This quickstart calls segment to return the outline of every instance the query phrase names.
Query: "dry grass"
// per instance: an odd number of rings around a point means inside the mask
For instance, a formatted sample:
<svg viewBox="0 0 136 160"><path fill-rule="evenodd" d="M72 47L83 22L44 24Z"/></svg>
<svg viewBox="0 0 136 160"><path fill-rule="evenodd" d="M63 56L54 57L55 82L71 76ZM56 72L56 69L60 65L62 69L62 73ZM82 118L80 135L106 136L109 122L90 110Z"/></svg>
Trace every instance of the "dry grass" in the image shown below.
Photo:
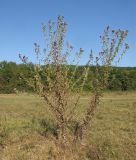
<svg viewBox="0 0 136 160"><path fill-rule="evenodd" d="M42 126L44 124L42 120L46 120L50 119L50 114L48 114L48 108L41 99L34 95L24 94L19 95L0 95L0 160L47 160L52 158L55 151L58 158L62 153L56 147L55 149L55 144L51 141L50 136L51 136L50 132L53 132L52 129L44 130ZM88 141L90 145L88 148L83 148L86 152L88 159L92 159L119 160L134 160L136 156L136 93L132 92L132 93L113 92L111 93L105 93L104 97L101 104L97 110L96 116L95 116L92 127L89 134ZM85 93L81 99L81 107L78 113L78 118L80 118L84 109L83 107L88 101L88 95ZM69 151L65 160L76 159L74 156L74 153L69 154ZM73 156L74 158L69 158ZM81 157L83 159L81 154L80 158Z"/></svg>

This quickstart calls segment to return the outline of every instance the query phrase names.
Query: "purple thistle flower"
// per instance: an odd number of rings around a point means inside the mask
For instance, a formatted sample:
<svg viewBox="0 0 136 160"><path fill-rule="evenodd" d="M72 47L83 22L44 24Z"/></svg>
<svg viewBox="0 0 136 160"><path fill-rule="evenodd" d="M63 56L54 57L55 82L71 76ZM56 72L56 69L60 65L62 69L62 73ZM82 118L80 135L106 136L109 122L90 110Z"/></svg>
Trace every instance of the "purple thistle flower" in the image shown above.
<svg viewBox="0 0 136 160"><path fill-rule="evenodd" d="M107 32L109 30L109 26L107 26Z"/></svg>
<svg viewBox="0 0 136 160"><path fill-rule="evenodd" d="M22 60L25 64L27 62L28 58L29 57L23 56Z"/></svg>
<svg viewBox="0 0 136 160"><path fill-rule="evenodd" d="M19 56L19 57L23 63L26 63L28 59L28 57L24 56L23 57L20 53Z"/></svg>
<svg viewBox="0 0 136 160"><path fill-rule="evenodd" d="M57 46L57 42L55 40L54 42L54 46Z"/></svg>
<svg viewBox="0 0 136 160"><path fill-rule="evenodd" d="M19 52L19 57L21 60L21 54Z"/></svg>
<svg viewBox="0 0 136 160"><path fill-rule="evenodd" d="M34 43L34 46L37 46L37 43Z"/></svg>

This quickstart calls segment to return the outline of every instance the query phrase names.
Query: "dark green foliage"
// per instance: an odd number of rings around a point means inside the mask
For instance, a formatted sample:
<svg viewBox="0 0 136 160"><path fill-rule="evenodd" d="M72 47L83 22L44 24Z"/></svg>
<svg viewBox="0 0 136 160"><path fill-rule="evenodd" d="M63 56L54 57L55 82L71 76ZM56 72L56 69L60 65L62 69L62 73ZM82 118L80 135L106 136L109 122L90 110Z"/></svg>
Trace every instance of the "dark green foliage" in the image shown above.
<svg viewBox="0 0 136 160"><path fill-rule="evenodd" d="M132 90L136 90L136 67L114 67L111 73L110 74L109 80L109 84L107 89L112 90L119 90L123 91Z"/></svg>
<svg viewBox="0 0 136 160"><path fill-rule="evenodd" d="M30 67L29 69L26 65L22 64L19 64L19 65L14 62L10 62L2 61L4 62L0 62L0 93L14 93L19 91L24 92L28 91L32 91L31 87L29 87L24 79L23 79L21 74L23 73L24 77L28 77L27 78L31 76Z"/></svg>
<svg viewBox="0 0 136 160"><path fill-rule="evenodd" d="M21 64L17 64L14 62L10 62L2 61L4 62L0 62L0 93L14 93L19 91L24 92L33 92L33 90L26 82L24 78L24 77L27 79L32 77L32 73L30 70L30 65L28 68L27 65ZM119 90L123 91L132 90L136 90L136 67L114 67L110 74L109 79L109 83L107 89L110 90ZM85 92L86 91L90 91L91 90L91 86L89 82L92 78L93 76L93 71L95 67L94 66L90 68L89 76L88 77L88 81L84 87ZM82 74L83 70L83 66L79 66L78 69L77 74L75 78L75 80ZM44 77L43 75L43 81L47 80L46 79L45 75ZM34 65L32 63L31 65L31 69L33 69ZM71 72L74 67L71 66ZM77 87L78 89L78 86L74 86Z"/></svg>

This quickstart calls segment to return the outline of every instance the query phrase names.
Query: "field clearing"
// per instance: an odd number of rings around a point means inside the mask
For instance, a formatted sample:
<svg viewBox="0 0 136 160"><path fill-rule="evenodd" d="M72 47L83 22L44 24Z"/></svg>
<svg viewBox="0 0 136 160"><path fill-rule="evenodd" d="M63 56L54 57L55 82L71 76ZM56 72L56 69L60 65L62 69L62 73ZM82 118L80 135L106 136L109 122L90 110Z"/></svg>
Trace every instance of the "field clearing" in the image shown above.
<svg viewBox="0 0 136 160"><path fill-rule="evenodd" d="M0 97L0 160L46 160L46 153L45 151L50 144L45 137L41 133L43 132L42 127L38 124L37 120L46 118L50 118L50 114L48 114L48 108L45 104L44 101L35 95L28 94L24 94L14 95L15 94L7 95L1 94ZM97 150L101 152L101 159L110 160L136 160L136 92L114 92L110 93L105 93L101 103L97 110L96 115L93 120L92 125L90 132L90 139L87 139L93 147ZM81 107L78 111L82 114L83 109L82 107L88 103L89 98L87 94L84 94L81 99Z"/></svg>

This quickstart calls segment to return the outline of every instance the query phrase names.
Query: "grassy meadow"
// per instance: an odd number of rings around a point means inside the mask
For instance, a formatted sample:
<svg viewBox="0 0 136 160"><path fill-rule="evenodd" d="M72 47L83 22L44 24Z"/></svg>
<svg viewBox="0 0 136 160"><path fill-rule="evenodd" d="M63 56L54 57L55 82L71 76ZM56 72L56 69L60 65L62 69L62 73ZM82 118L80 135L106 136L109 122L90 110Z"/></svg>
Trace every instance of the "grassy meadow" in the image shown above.
<svg viewBox="0 0 136 160"><path fill-rule="evenodd" d="M27 94L17 94L19 95L9 94L10 95L1 94L0 97L0 160L45 160L51 159L47 155L47 148L51 148L53 144L46 137L49 132L53 132L53 129L49 128L45 130L43 126L48 124L43 123L50 118L49 110L44 101L35 95ZM101 103L97 110L96 114L93 120L88 141L89 141L91 148L90 152L88 152L88 159L119 160L136 160L136 92L111 92L105 93ZM81 107L79 110L79 117L82 113L83 107L88 101L88 95L86 94L81 97ZM95 157L95 153L99 153L99 157Z"/></svg>

